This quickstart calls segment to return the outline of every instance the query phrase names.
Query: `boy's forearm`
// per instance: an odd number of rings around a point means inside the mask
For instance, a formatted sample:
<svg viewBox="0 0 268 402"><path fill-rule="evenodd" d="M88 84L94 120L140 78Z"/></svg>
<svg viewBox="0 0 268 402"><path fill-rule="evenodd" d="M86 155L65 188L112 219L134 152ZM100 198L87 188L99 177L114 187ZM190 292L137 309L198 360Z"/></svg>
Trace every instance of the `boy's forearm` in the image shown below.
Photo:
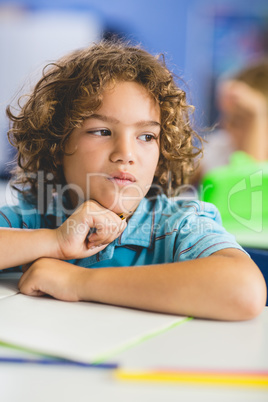
<svg viewBox="0 0 268 402"><path fill-rule="evenodd" d="M243 252L231 249L216 252L210 257L189 261L157 265L128 267L90 269L75 266L67 262L51 258L42 258L36 261L21 278L18 286L21 292L33 296L43 294L48 294L61 300L72 301L91 301L158 312L214 319L229 320L244 320L252 318L259 314L265 305L266 299L266 287L263 277L255 264Z"/></svg>
<svg viewBox="0 0 268 402"><path fill-rule="evenodd" d="M268 157L268 148L267 131L268 127L267 120L267 115L263 113L263 115L259 115L255 116L252 120L250 131L247 136L245 136L244 142L242 146L242 150L243 150L254 158L258 161L266 161Z"/></svg>
<svg viewBox="0 0 268 402"><path fill-rule="evenodd" d="M240 259L215 254L215 256L191 261L151 266L112 268L105 268L93 270L83 270L84 277L81 282L79 299L167 313L215 319L240 320L252 318L260 312L265 305L266 295L265 283L260 273L255 265L246 255Z"/></svg>
<svg viewBox="0 0 268 402"><path fill-rule="evenodd" d="M38 229L34 230L26 229L22 229L0 228L0 269L4 269L29 263L41 257L57 257L56 248L56 239L54 231L49 229Z"/></svg>

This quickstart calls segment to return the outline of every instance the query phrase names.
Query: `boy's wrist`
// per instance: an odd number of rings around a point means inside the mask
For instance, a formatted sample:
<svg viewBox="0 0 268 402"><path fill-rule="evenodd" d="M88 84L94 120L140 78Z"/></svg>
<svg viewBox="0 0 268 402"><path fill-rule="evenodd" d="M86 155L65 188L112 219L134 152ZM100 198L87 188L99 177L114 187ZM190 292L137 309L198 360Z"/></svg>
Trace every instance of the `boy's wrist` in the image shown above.
<svg viewBox="0 0 268 402"><path fill-rule="evenodd" d="M58 247L58 244L56 232L54 229L39 229L38 231L41 236L42 248L40 257L46 257L58 259L61 259Z"/></svg>
<svg viewBox="0 0 268 402"><path fill-rule="evenodd" d="M91 290L94 286L93 281L94 275L96 270L88 268L83 268L79 270L77 279L76 284L76 291L77 297L79 301L94 301L93 295Z"/></svg>

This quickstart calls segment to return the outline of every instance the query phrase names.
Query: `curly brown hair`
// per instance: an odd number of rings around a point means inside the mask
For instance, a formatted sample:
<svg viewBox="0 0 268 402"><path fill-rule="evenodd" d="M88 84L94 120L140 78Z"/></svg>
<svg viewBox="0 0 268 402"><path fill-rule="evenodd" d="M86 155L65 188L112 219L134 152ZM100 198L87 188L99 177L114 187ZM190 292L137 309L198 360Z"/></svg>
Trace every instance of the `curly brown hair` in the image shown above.
<svg viewBox="0 0 268 402"><path fill-rule="evenodd" d="M103 92L109 82L124 81L133 81L142 85L160 105L161 116L160 157L153 184L160 184L165 192L170 194L180 185L184 183L186 178L193 168L194 158L202 151L194 145L194 138L198 138L201 143L201 139L192 128L189 113L193 106L187 105L185 92L176 85L173 75L167 68L163 57L155 57L143 50L138 46L131 46L120 41L112 42L102 41L87 48L75 51L53 63L49 64L44 68L42 77L21 106L21 97L18 103L20 109L17 115L11 112L11 106L7 106L7 114L13 125L8 133L11 144L17 148L17 165L13 173L13 187L25 193L27 188L32 195L36 196L38 188L36 173L40 170L44 172L45 185L47 181L47 174L52 173L54 187L64 182L62 160L65 150L65 144L73 129L82 125L83 121L96 111L101 105Z"/></svg>

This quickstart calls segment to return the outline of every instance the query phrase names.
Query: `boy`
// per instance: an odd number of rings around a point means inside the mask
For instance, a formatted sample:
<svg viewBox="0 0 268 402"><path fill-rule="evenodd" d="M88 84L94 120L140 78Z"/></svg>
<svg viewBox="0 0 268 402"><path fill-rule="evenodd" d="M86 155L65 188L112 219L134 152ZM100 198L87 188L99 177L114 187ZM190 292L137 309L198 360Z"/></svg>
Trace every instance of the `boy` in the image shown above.
<svg viewBox="0 0 268 402"><path fill-rule="evenodd" d="M190 124L184 92L177 87L170 72L160 61L142 50L119 43L102 43L66 56L47 69L16 117L8 107L8 114L13 123L9 135L18 152L18 165L15 184L21 193L19 206L14 209L7 207L1 209L0 225L7 227L0 230L1 269L24 264L24 272L18 285L21 292L32 296L47 294L59 299L70 301L86 300L169 313L217 319L240 320L252 318L261 312L266 300L266 286L260 271L229 234L221 227L218 212L213 206L196 201L190 202L172 201L164 194L182 184L183 174L187 174L197 153L192 144L194 133ZM127 219L122 222L119 213Z"/></svg>
<svg viewBox="0 0 268 402"><path fill-rule="evenodd" d="M268 160L268 59L262 59L252 64L241 70L231 78L221 81L218 86L217 97L218 108L220 113L220 128L209 135L207 144L204 150L204 156L195 175L194 182L198 182L210 170L230 164L231 155L237 151L242 151L251 156L257 162L263 162Z"/></svg>

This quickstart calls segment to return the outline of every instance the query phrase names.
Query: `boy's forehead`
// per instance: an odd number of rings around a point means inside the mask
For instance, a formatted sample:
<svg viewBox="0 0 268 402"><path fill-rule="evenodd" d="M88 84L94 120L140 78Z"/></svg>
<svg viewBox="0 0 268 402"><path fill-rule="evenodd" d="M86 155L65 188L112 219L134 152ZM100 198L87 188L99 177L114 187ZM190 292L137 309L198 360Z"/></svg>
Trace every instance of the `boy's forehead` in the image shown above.
<svg viewBox="0 0 268 402"><path fill-rule="evenodd" d="M100 120L100 121L109 123L114 124L119 124L121 121L116 118L112 116L107 115L98 113L94 113L87 119L90 120ZM142 128L142 127L149 126L153 126L161 128L161 126L160 122L153 120L140 120L135 122L135 126Z"/></svg>
<svg viewBox="0 0 268 402"><path fill-rule="evenodd" d="M103 92L101 105L94 113L92 117L97 117L102 116L106 117L110 117L120 121L125 117L136 122L140 121L143 122L152 122L152 125L156 124L160 125L160 105L146 88L137 82L119 82L107 87Z"/></svg>

